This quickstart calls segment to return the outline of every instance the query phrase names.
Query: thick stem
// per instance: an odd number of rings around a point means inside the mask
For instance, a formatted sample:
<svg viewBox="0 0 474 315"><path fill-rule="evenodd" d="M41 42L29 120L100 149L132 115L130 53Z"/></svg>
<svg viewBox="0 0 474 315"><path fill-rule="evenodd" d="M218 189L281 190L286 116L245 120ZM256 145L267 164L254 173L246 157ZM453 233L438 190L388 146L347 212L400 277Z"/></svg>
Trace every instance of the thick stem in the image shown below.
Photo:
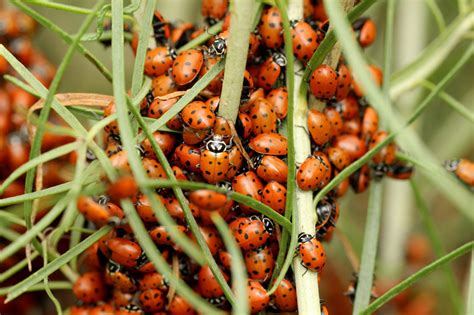
<svg viewBox="0 0 474 315"><path fill-rule="evenodd" d="M240 104L240 100L243 83L244 73L246 66L249 43L249 35L252 30L253 20L256 6L254 0L239 0L233 2L231 8L230 36L228 42L228 46L226 59L233 62L226 62L225 69L225 73L218 115L226 119L235 122Z"/></svg>

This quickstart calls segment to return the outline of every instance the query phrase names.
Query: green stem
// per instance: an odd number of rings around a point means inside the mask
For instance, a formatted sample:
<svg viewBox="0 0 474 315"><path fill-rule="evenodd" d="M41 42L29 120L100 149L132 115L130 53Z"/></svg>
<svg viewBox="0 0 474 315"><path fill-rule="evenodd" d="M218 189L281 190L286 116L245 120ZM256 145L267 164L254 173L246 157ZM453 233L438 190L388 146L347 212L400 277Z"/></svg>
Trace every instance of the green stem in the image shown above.
<svg viewBox="0 0 474 315"><path fill-rule="evenodd" d="M401 282L389 290L369 305L366 309L359 313L361 315L369 315L374 313L378 309L393 298L406 289L438 268L450 262L459 257L472 251L474 247L474 242L470 242L463 245L442 257L436 260L430 264L424 267Z"/></svg>
<svg viewBox="0 0 474 315"><path fill-rule="evenodd" d="M427 205L420 192L418 186L413 178L410 181L410 182L413 193L422 222L437 258L441 258L445 254L445 250L443 246L442 241L437 231L432 215L429 211ZM446 290L456 314L463 314L462 305L462 300L461 295L457 286L455 276L448 265L443 268L444 282L446 285L443 284L443 290Z"/></svg>
<svg viewBox="0 0 474 315"><path fill-rule="evenodd" d="M43 278L44 291L45 289L46 293L52 302L55 308L58 315L62 315L62 309L60 304L56 297L54 295L49 284L49 280L47 276ZM46 239L45 238L42 242L43 252L42 257L43 255L43 263L45 267L48 263L48 243ZM68 283L70 288L71 287L71 283Z"/></svg>
<svg viewBox="0 0 474 315"><path fill-rule="evenodd" d="M435 0L424 0L426 4L430 10L434 18L438 28L439 32L443 32L446 28L446 24L442 13L441 10Z"/></svg>
<svg viewBox="0 0 474 315"><path fill-rule="evenodd" d="M353 311L353 315L357 315L362 309L366 308L370 301L373 284L374 273L380 227L380 221L382 209L382 200L383 186L381 182L372 182L369 191L369 198L363 246L362 250L360 270L358 277L358 281L355 298Z"/></svg>
<svg viewBox="0 0 474 315"><path fill-rule="evenodd" d="M49 288L53 290L70 290L72 289L72 285L70 282L64 281L53 281L48 284ZM45 290L45 284L40 284L40 283L32 286L27 289L26 292L43 291ZM5 288L0 288L0 295L3 295L9 291L12 287L3 287Z"/></svg>
<svg viewBox="0 0 474 315"><path fill-rule="evenodd" d="M473 314L474 312L474 254L472 251L471 254L471 259L469 275L469 284L467 296L466 301L466 307L467 313L465 314Z"/></svg>
<svg viewBox="0 0 474 315"><path fill-rule="evenodd" d="M225 72L220 100L218 115L230 121L235 122L239 111L241 93L243 85L244 73L246 67L247 57L249 46L249 35L252 30L252 20L255 14L255 0L234 0L231 10L232 16L230 23L229 38L227 46L227 59L232 61L225 64Z"/></svg>

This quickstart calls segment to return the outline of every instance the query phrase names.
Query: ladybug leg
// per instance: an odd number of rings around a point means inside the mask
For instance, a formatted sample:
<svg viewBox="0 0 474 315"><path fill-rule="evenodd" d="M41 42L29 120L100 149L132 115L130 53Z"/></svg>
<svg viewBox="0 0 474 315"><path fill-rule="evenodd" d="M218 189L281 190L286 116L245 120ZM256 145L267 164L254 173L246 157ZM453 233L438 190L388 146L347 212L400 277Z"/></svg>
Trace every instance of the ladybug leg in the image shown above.
<svg viewBox="0 0 474 315"><path fill-rule="evenodd" d="M309 268L304 265L303 261L300 261L301 267L302 265L305 269L304 274L303 272L303 277L309 270Z"/></svg>

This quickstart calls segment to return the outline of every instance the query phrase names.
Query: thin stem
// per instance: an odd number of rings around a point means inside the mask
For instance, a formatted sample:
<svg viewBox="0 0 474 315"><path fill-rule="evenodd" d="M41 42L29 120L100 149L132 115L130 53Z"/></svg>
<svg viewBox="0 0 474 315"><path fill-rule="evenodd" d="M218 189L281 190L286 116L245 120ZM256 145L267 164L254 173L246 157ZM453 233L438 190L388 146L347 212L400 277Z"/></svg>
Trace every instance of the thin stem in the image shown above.
<svg viewBox="0 0 474 315"><path fill-rule="evenodd" d="M230 121L235 122L237 117L240 104L241 93L243 85L244 73L246 67L247 57L249 46L249 36L251 31L252 23L255 12L255 0L239 0L233 2L232 10L232 17L230 23L228 46L227 53L227 59L232 61L225 64L225 72L218 114L222 117Z"/></svg>
<svg viewBox="0 0 474 315"><path fill-rule="evenodd" d="M368 305L370 300L372 290L376 257L377 253L377 247L379 238L381 211L382 213L382 199L383 187L381 182L372 182L369 191L369 199L363 245L360 269L353 310L353 315L356 315Z"/></svg>
<svg viewBox="0 0 474 315"><path fill-rule="evenodd" d="M465 314L473 314L474 312L474 252L471 252L471 259L469 275L469 284L468 291L466 299L466 307L467 313Z"/></svg>
<svg viewBox="0 0 474 315"><path fill-rule="evenodd" d="M220 21L214 25L209 28L208 30L197 37L193 39L181 47L177 50L178 53L196 47L205 43L213 36L218 34L222 29L223 21Z"/></svg>
<svg viewBox="0 0 474 315"><path fill-rule="evenodd" d="M65 281L53 281L48 283L48 285L50 289L55 290L71 290L73 285L69 282ZM44 283L39 283L29 287L25 292L44 291L45 287ZM0 288L0 295L3 295L9 291L12 287L2 287L4 288Z"/></svg>
<svg viewBox="0 0 474 315"><path fill-rule="evenodd" d="M389 290L369 305L366 309L359 313L361 315L369 315L374 313L378 309L393 298L406 289L438 268L450 262L459 257L472 251L474 247L474 242L468 242L442 257L434 261L428 265L419 270Z"/></svg>
<svg viewBox="0 0 474 315"><path fill-rule="evenodd" d="M441 10L435 0L424 0L426 4L430 10L434 18L437 25L439 31L441 32L445 31L446 27L446 25L443 14Z"/></svg>
<svg viewBox="0 0 474 315"><path fill-rule="evenodd" d="M396 0L388 0L387 3L386 20L384 36L384 50L383 67L384 73L383 82L384 82L383 86L384 94L388 96L389 86L389 79L392 72L393 53L393 47L394 23L396 7Z"/></svg>
<svg viewBox="0 0 474 315"><path fill-rule="evenodd" d="M58 300L54 295L49 284L49 280L47 276L43 279L44 291L45 289L46 293L52 302L56 310L56 314L62 315L62 309L60 304ZM43 255L43 263L45 267L48 263L48 243L46 238L42 242L43 252L42 257Z"/></svg>

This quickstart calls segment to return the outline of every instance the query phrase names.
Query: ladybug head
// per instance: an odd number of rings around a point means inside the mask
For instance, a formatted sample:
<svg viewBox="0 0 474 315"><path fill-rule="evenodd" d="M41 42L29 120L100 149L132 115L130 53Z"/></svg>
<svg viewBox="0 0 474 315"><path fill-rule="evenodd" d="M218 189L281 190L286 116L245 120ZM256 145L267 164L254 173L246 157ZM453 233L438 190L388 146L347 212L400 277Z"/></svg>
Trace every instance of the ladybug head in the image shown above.
<svg viewBox="0 0 474 315"><path fill-rule="evenodd" d="M272 220L264 216L263 215L261 221L263 222L265 229L269 234L272 234L274 230L274 224Z"/></svg>
<svg viewBox="0 0 474 315"><path fill-rule="evenodd" d="M225 181L218 183L217 187L223 188L229 191L233 190L232 189L232 185L231 182L228 181Z"/></svg>
<svg viewBox="0 0 474 315"><path fill-rule="evenodd" d="M107 265L107 272L109 273L113 273L120 272L122 268L121 267L120 265L110 260L109 261Z"/></svg>
<svg viewBox="0 0 474 315"><path fill-rule="evenodd" d="M378 163L373 165L372 164L372 168L374 177L375 180L379 180L389 171L388 166L384 163Z"/></svg>
<svg viewBox="0 0 474 315"><path fill-rule="evenodd" d="M209 54L212 56L220 56L224 54L227 48L227 43L225 39L218 36L210 46L208 50Z"/></svg>
<svg viewBox="0 0 474 315"><path fill-rule="evenodd" d="M303 243L311 241L311 239L314 237L309 234L302 232L298 235L298 241L299 243Z"/></svg>
<svg viewBox="0 0 474 315"><path fill-rule="evenodd" d="M104 195L99 195L101 196L97 197L97 203L103 206L107 204L110 200L110 198L108 196Z"/></svg>
<svg viewBox="0 0 474 315"><path fill-rule="evenodd" d="M294 28L299 21L300 20L291 20L290 23L290 27L293 28Z"/></svg>
<svg viewBox="0 0 474 315"><path fill-rule="evenodd" d="M254 167L252 168L257 169L260 165L262 161L263 157L263 155L262 154L258 154L254 156L251 159L252 163Z"/></svg>
<svg viewBox="0 0 474 315"><path fill-rule="evenodd" d="M173 60L176 59L177 55L177 51L173 48L169 48L168 51L169 51L169 55Z"/></svg>
<svg viewBox="0 0 474 315"><path fill-rule="evenodd" d="M138 305L134 304L128 304L125 308L126 311L131 312L142 312L142 310Z"/></svg>
<svg viewBox="0 0 474 315"><path fill-rule="evenodd" d="M274 52L273 54L272 52L272 57L273 61L279 65L281 67L283 67L287 65L287 60L284 54L280 52Z"/></svg>
<svg viewBox="0 0 474 315"><path fill-rule="evenodd" d="M93 152L89 149L87 149L86 154L86 160L89 162L96 160L96 157Z"/></svg>
<svg viewBox="0 0 474 315"><path fill-rule="evenodd" d="M227 148L227 146L225 142L219 137L214 137L206 143L206 150L208 150L214 153L218 153L225 152Z"/></svg>
<svg viewBox="0 0 474 315"><path fill-rule="evenodd" d="M446 160L444 163L445 168L450 172L452 172L456 171L457 168L459 163L459 160Z"/></svg>

